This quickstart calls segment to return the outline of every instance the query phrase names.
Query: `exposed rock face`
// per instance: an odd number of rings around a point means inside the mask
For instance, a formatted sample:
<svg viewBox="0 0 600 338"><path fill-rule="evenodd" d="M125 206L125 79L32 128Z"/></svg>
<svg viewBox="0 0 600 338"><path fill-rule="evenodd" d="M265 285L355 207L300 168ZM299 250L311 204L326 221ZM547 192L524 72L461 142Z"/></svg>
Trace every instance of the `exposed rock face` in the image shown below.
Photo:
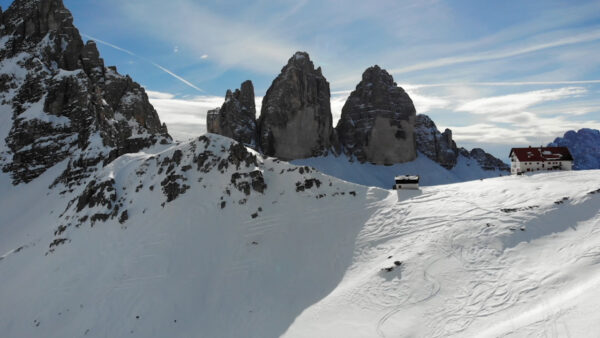
<svg viewBox="0 0 600 338"><path fill-rule="evenodd" d="M391 75L376 65L369 68L363 73L362 80L351 94L343 107L341 118L336 128L342 146L348 156L353 156L359 161L386 165L411 161L416 158L416 144L414 130L416 111L412 101L403 89L397 86Z"/></svg>
<svg viewBox="0 0 600 338"><path fill-rule="evenodd" d="M12 129L0 142L0 165L5 172L11 172L15 184L31 181L58 163L68 159L67 171L57 180L69 185L88 175L96 166L106 164L125 153L135 152L159 142L169 142L166 126L162 125L143 88L129 77L118 74L115 67L105 68L94 42L83 43L78 31L73 25L73 18L60 0L16 0L1 16L0 36L4 43L0 48L0 114L12 113Z"/></svg>
<svg viewBox="0 0 600 338"><path fill-rule="evenodd" d="M241 84L241 88L234 91L228 90L226 94L225 101L221 108L209 111L207 117L207 132L212 133L219 134L233 139L244 144L249 147L256 148L256 139L257 135L256 126L256 114L254 88L251 81L246 81Z"/></svg>
<svg viewBox="0 0 600 338"><path fill-rule="evenodd" d="M418 151L447 169L451 169L455 167L458 161L459 154L467 158L476 160L480 167L485 170L491 170L508 171L509 167L499 159L479 148L475 148L469 151L464 148L458 148L452 137L452 131L448 128L442 133L438 130L435 124L427 115L419 114L416 119L415 131Z"/></svg>
<svg viewBox="0 0 600 338"><path fill-rule="evenodd" d="M416 116L415 133L417 145L417 150L429 158L438 163L447 169L451 169L456 165L459 152L455 142L452 139L452 131L448 128L442 133L438 130L435 124L427 115L420 114Z"/></svg>
<svg viewBox="0 0 600 338"><path fill-rule="evenodd" d="M288 62L279 75L274 81L264 97L259 122L259 138L260 148L266 155L273 156L286 160L298 159L324 155L337 146L337 138L332 125L332 118L330 104L330 91L329 84L321 73L321 68L315 69L307 53L297 52Z"/></svg>
<svg viewBox="0 0 600 338"><path fill-rule="evenodd" d="M553 147L562 146L567 146L574 158L574 169L579 170L600 169L600 131L595 129L583 128L576 132L572 130L565 133L563 137L556 138L553 142L548 145Z"/></svg>
<svg viewBox="0 0 600 338"><path fill-rule="evenodd" d="M475 159L483 170L496 170L510 172L510 167L499 159L479 148L473 148L470 152L464 148L460 148L459 153L465 157Z"/></svg>

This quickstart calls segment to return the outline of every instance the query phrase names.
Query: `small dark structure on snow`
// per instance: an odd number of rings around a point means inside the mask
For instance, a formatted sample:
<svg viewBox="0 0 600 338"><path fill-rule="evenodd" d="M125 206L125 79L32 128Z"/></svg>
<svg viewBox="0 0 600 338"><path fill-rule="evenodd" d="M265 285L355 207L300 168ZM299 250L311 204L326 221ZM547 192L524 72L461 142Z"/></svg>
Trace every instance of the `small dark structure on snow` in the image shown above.
<svg viewBox="0 0 600 338"><path fill-rule="evenodd" d="M406 189L410 189L414 190L419 189L419 176L415 175L403 175L399 176L395 176L395 182L394 189L397 190Z"/></svg>

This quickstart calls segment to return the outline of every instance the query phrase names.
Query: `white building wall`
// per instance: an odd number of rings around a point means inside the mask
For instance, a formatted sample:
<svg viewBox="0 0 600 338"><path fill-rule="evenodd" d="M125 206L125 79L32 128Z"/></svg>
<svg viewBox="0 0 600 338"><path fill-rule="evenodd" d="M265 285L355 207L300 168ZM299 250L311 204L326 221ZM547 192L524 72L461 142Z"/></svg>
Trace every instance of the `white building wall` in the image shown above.
<svg viewBox="0 0 600 338"><path fill-rule="evenodd" d="M521 162L517 159L513 157L511 160L511 174L526 173L528 172L543 171L565 170L568 171L572 170L573 161L547 161L543 162L539 161L525 162Z"/></svg>

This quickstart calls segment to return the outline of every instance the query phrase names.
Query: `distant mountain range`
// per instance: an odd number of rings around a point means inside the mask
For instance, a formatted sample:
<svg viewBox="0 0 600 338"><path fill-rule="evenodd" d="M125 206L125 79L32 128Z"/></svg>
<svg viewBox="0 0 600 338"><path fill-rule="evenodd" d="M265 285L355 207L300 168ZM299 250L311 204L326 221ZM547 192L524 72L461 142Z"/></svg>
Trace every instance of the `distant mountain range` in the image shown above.
<svg viewBox="0 0 600 338"><path fill-rule="evenodd" d="M426 115L418 114L411 98L394 80L388 72L376 65L365 70L360 81L345 103L338 125L333 127L329 85L320 68L316 68L306 52L297 52L292 56L274 81L264 97L259 117L255 119L254 89L251 81L246 81L235 91L228 90L222 107L210 111L207 117L208 132L229 137L264 154L303 165L310 165L327 174L365 185L371 185L388 188L395 175L402 173L418 174L422 176L424 184L442 184L498 176L508 173L508 165L478 147L470 151L458 147L453 139L451 129L440 132L433 121Z"/></svg>
<svg viewBox="0 0 600 338"><path fill-rule="evenodd" d="M559 137L547 146L567 146L574 158L574 169L577 170L600 169L600 130L584 128L577 131L569 131L565 133L563 137Z"/></svg>

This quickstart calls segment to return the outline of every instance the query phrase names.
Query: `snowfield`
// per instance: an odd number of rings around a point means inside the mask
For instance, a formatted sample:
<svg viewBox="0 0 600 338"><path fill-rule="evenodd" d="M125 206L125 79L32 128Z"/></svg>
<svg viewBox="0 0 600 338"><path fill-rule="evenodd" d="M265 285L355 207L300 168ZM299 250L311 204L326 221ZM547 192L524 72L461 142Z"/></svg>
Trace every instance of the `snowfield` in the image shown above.
<svg viewBox="0 0 600 338"><path fill-rule="evenodd" d="M484 178L490 178L510 175L509 171L491 170L484 170L476 160L462 155L458 155L456 166L449 170L432 160L422 153L418 152L417 158L410 162L391 165L387 166L368 163L361 163L355 160L351 163L346 155L337 156L331 155L324 157L316 157L291 161L292 164L310 166L328 175L336 177L349 182L388 189L392 188L395 176L402 174L411 175L420 175L420 186L426 186L439 185L462 182Z"/></svg>
<svg viewBox="0 0 600 338"><path fill-rule="evenodd" d="M98 204L77 210L85 185L70 191L48 188L67 164L60 164L32 182L14 187L8 174L0 174L0 328L2 337L450 337L531 337L550 336L593 337L600 336L600 171L565 172L519 177L502 177L398 192L349 183L306 168L259 156L243 165L216 166L230 155L232 140L212 135L165 149L122 156L96 174L96 182L110 182L116 203L122 203L128 218L118 217L92 223L90 217L111 208ZM264 187L254 181L248 191L237 180L258 172L264 177ZM214 166L199 166L197 159L212 153ZM181 188L174 198L163 190L174 181Z"/></svg>

